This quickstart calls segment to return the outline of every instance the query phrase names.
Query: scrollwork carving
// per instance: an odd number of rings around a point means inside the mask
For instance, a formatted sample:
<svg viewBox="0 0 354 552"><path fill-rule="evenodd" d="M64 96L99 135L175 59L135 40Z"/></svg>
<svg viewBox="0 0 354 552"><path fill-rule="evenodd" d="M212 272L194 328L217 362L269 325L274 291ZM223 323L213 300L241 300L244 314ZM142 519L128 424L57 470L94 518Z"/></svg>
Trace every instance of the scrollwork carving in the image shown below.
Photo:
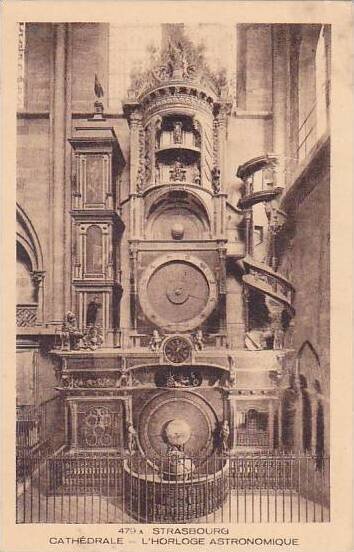
<svg viewBox="0 0 354 552"><path fill-rule="evenodd" d="M221 189L220 177L221 173L220 169L218 167L214 167L212 170L212 186L214 194L219 194Z"/></svg>

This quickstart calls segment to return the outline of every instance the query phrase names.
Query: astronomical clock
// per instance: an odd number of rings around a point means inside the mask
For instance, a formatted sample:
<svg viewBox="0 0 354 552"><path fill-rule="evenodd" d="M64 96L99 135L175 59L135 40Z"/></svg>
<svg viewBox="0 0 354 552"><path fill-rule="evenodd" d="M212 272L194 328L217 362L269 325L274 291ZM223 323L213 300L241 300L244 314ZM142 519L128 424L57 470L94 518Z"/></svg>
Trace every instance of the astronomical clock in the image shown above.
<svg viewBox="0 0 354 552"><path fill-rule="evenodd" d="M159 477L161 497L156 496L155 504L162 508L170 481L183 481L192 497L196 479L203 495L214 494L214 499L202 505L202 515L218 508L224 499L223 474L227 464L224 454L240 445L249 425L262 446L272 448L279 436L275 436L276 418L274 389L279 373L274 355L264 356L264 366L254 371L251 355L239 354L246 336L248 348L257 348L259 343L281 343L279 300L290 303L286 279L276 280L274 271L251 261L244 248L251 244L251 209L255 196L238 208L229 204L225 191L225 151L227 124L231 106L223 78L214 76L179 29L154 65L132 82L124 109L130 132L129 163L123 175L124 160L115 131L104 118L102 105L98 100L94 117L75 131L70 141L73 148L73 176L72 237L74 260L72 271L73 312L67 313L56 352L62 359L58 388L65 398L67 445L71 453L97 449L130 455L129 484L138 490L129 507L133 518L146 507L135 501L153 491L145 487ZM253 331L247 301L258 293L268 293L273 314L271 332ZM268 163L267 159L243 168L241 176L249 187L250 171ZM144 477L139 472L141 459L147 460ZM145 511L145 519L156 519L157 512ZM209 488L211 473L218 490ZM232 250L229 241L232 224L234 228ZM166 521L181 521L176 513ZM273 201L277 194L271 191L266 198ZM197 512L190 512L190 520L197 517ZM178 504L187 500L174 497ZM248 290L243 295L243 282Z"/></svg>

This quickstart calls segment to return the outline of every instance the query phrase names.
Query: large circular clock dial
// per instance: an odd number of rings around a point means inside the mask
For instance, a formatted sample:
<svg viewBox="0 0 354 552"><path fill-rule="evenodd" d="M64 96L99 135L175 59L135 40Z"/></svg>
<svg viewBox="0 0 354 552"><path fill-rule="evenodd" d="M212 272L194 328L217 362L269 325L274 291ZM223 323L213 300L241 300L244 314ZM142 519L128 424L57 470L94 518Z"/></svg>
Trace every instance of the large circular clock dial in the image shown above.
<svg viewBox="0 0 354 552"><path fill-rule="evenodd" d="M142 308L147 316L157 325L173 330L189 330L197 326L210 314L216 303L216 282L210 269L198 258L183 254L173 254L164 256L147 268L140 282L140 295Z"/></svg>

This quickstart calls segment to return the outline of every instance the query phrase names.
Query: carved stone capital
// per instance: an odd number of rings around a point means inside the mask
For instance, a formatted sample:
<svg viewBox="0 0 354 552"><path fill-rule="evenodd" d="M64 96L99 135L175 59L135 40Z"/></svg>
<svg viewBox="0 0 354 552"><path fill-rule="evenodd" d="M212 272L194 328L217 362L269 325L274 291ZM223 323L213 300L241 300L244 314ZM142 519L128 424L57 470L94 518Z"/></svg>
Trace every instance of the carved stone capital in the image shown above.
<svg viewBox="0 0 354 552"><path fill-rule="evenodd" d="M129 116L129 124L132 130L138 128L138 126L142 124L142 115L139 110L134 110Z"/></svg>
<svg viewBox="0 0 354 552"><path fill-rule="evenodd" d="M45 275L45 271L33 271L32 274L32 280L35 286L35 287L39 287L42 283L44 279Z"/></svg>

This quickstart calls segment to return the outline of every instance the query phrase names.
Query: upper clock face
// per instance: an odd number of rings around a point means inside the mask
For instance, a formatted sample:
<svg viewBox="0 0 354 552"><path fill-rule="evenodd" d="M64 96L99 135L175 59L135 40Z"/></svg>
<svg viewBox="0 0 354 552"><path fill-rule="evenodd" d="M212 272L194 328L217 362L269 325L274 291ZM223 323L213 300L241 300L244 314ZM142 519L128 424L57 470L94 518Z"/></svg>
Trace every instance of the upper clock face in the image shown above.
<svg viewBox="0 0 354 552"><path fill-rule="evenodd" d="M216 303L216 282L210 269L200 260L189 255L181 254L163 256L146 270L140 283L140 293L141 303L146 315L157 325L173 330L189 330L197 326L210 314Z"/></svg>

